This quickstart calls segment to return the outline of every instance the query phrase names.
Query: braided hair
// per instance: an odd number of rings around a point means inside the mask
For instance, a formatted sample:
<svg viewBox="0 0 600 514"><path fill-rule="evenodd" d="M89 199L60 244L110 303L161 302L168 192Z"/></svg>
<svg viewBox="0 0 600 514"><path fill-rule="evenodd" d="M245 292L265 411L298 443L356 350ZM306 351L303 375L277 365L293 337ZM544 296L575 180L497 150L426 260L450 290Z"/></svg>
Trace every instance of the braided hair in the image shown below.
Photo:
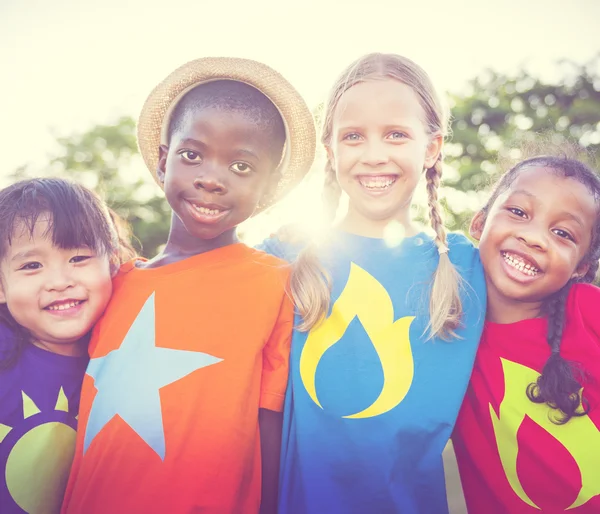
<svg viewBox="0 0 600 514"><path fill-rule="evenodd" d="M571 418L587 414L589 407L581 393L581 373L574 364L563 358L560 352L565 320L567 299L574 283L592 283L599 269L600 249L600 208L593 231L589 250L581 262L589 265L587 273L582 277L570 279L564 286L545 300L542 307L544 315L547 319L547 340L551 353L538 380L528 386L526 393L531 402L547 405L557 412L550 418L557 424L567 423ZM483 214L487 215L498 196L508 188L521 171L532 166L547 168L561 177L574 179L584 185L600 206L600 179L593 170L578 160L565 156L551 156L543 155L527 159L519 163L503 175L495 187L489 200L482 210Z"/></svg>
<svg viewBox="0 0 600 514"><path fill-rule="evenodd" d="M326 106L321 141L326 147L330 147L334 114L339 101L345 92L356 84L369 80L384 79L393 79L409 86L415 93L423 110L426 129L429 134L445 136L447 132L447 114L437 95L431 80L423 69L407 58L393 54L374 53L363 56L349 66L335 83ZM437 194L442 172L442 162L440 157L435 164L426 171L429 209L432 226L436 234L435 243L440 254L439 263L433 278L430 305L430 334L446 338L454 333L462 314L462 309L459 293L460 278L449 258L446 235ZM330 278L317 259L316 248L314 244L306 247L299 255L292 268L291 287L292 295L303 320L299 330L308 330L321 320L329 310L330 296ZM325 170L324 201L326 210L332 221L337 210L341 193L332 162L328 159Z"/></svg>

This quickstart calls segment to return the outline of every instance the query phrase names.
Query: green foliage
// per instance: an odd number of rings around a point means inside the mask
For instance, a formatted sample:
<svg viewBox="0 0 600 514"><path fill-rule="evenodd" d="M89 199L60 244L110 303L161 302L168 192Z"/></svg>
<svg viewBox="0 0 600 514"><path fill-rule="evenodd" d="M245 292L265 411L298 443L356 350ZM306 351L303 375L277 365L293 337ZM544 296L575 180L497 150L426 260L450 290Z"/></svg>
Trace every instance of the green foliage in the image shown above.
<svg viewBox="0 0 600 514"><path fill-rule="evenodd" d="M591 165L600 168L600 54L585 66L564 62L560 66L562 78L558 83L549 83L524 71L512 77L488 70L471 81L463 93L453 95L450 100L452 109L452 136L446 147L446 161L448 172L444 178L443 202L448 227L452 230L465 230L473 213L480 205L493 176L503 169L497 163L502 156L517 160L521 157L518 147L536 137L537 133L552 133L552 140L558 143L566 139L575 140L584 148L596 153ZM138 248L144 256L153 256L166 241L170 218L170 210L161 191L153 182L138 154L135 136L135 124L132 118L123 117L113 125L97 125L84 133L58 139L60 154L50 162L44 174L70 177L99 192L113 209L129 221L138 240ZM22 166L12 174L11 181L31 176L30 170ZM318 120L322 117L322 105L313 112ZM422 208L418 215L425 216Z"/></svg>
<svg viewBox="0 0 600 514"><path fill-rule="evenodd" d="M50 161L50 165L45 171L45 175L68 177L86 186L100 194L110 207L130 223L135 235L134 245L139 252L146 256L153 256L166 241L170 220L170 209L161 191L154 183L144 166L138 153L135 131L135 121L129 117L122 117L113 125L96 125L86 132L56 139L61 149L60 155ZM31 175L27 170L21 169L14 174L14 178L24 178Z"/></svg>
<svg viewBox="0 0 600 514"><path fill-rule="evenodd" d="M445 186L461 191L480 191L488 187L493 177L504 170L497 165L500 160L517 161L522 157L519 148L545 134L553 142L559 144L567 140L574 141L591 153L591 164L600 170L600 73L600 54L583 66L565 62L561 63L563 79L557 84L547 83L522 71L516 76L512 77L489 71L470 81L467 94L452 96L452 139L446 147L447 164L458 171L457 175L445 180Z"/></svg>

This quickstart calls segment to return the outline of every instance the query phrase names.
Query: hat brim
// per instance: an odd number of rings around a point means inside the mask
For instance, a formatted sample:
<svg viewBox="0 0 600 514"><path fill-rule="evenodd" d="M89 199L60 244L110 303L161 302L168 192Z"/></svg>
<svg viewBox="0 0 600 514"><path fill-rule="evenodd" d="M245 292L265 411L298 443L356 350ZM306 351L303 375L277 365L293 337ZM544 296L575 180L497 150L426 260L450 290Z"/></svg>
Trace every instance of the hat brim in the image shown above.
<svg viewBox="0 0 600 514"><path fill-rule="evenodd" d="M313 117L303 99L290 83L277 72L266 65L255 61L238 58L219 58L209 57L188 62L173 72L151 92L142 109L138 122L137 132L139 149L146 165L157 183L163 187L157 176L157 169L159 158L159 146L167 143L166 136L170 115L180 99L191 89L203 83L219 80L232 80L245 83L257 89L270 99L279 111L285 124L286 140L283 157L278 169L280 176L277 186L271 189L269 194L264 196L257 207L255 214L271 206L285 196L306 175L314 160L316 141L316 133Z"/></svg>

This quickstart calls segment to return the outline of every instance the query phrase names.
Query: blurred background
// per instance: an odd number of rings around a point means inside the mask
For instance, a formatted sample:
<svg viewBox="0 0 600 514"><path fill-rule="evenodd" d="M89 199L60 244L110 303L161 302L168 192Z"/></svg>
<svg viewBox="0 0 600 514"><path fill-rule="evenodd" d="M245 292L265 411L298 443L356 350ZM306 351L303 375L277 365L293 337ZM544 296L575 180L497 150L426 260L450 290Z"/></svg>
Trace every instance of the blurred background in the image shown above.
<svg viewBox="0 0 600 514"><path fill-rule="evenodd" d="M203 56L237 56L258 59L277 69L297 87L319 120L325 95L342 69L358 56L371 51L396 52L411 58L425 68L447 100L452 113L452 132L447 144L442 197L450 230L466 230L471 215L482 203L494 174L499 171L498 157L518 159L520 144L548 130L556 142L569 137L591 152L600 149L600 1L576 0L567 4L553 0L464 1L433 1L411 4L394 0L302 0L209 1L173 0L156 6L140 0L67 1L3 0L0 5L0 62L3 79L0 84L1 139L3 160L0 187L23 177L46 175L69 176L100 192L111 206L131 223L140 252L150 258L166 240L170 214L164 198L140 160L135 135L135 120L149 91L179 64ZM310 227L319 226L323 157L321 149L309 178L281 204L245 224L239 232L248 243L256 243L284 223L300 222ZM591 157L600 169L600 156Z"/></svg>
<svg viewBox="0 0 600 514"><path fill-rule="evenodd" d="M573 140L590 153L590 159L600 170L600 2L596 0L502 0L490 3L482 0L409 2L397 0L171 0L157 3L139 0L0 0L0 139L2 146L0 188L20 178L46 175L70 177L98 191L133 226L137 248L144 256L152 257L166 240L171 213L159 188L154 184L137 151L135 121L145 99L154 86L179 65L201 56L239 56L263 61L281 72L303 95L319 122L326 93L344 67L361 55L372 51L400 53L416 61L429 73L452 109L451 132L445 150L446 158L441 196L450 230L465 230L473 213L482 205L494 175L519 158L521 145L543 132L553 141ZM311 230L323 224L319 207L324 155L321 148L309 177L285 201L242 226L239 234L252 245L287 223L301 223ZM454 460L448 451L445 458L451 512L465 512ZM424 192L420 191L416 215L424 219Z"/></svg>

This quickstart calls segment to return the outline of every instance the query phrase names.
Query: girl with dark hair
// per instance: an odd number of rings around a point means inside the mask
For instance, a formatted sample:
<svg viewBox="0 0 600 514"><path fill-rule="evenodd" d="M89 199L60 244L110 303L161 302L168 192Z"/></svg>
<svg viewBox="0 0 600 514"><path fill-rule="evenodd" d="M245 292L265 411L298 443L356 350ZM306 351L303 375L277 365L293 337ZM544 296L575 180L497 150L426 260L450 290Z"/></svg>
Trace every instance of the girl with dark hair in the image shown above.
<svg viewBox="0 0 600 514"><path fill-rule="evenodd" d="M469 514L489 514L557 512L600 513L600 325L600 290L591 284L597 272L600 253L600 179L591 169L577 160L563 156L538 156L523 161L505 173L496 186L487 205L472 219L471 235L480 242L480 255L485 269L488 295L487 318L469 388L457 422L453 439Z"/></svg>
<svg viewBox="0 0 600 514"><path fill-rule="evenodd" d="M112 292L111 277L118 267L120 255L127 255L131 249L116 228L114 218L102 201L87 189L65 180L55 179L34 179L19 182L0 191L0 469L0 509L3 514L30 512L59 512L75 446L75 434L81 386L88 359L87 352L88 333L105 309Z"/></svg>

